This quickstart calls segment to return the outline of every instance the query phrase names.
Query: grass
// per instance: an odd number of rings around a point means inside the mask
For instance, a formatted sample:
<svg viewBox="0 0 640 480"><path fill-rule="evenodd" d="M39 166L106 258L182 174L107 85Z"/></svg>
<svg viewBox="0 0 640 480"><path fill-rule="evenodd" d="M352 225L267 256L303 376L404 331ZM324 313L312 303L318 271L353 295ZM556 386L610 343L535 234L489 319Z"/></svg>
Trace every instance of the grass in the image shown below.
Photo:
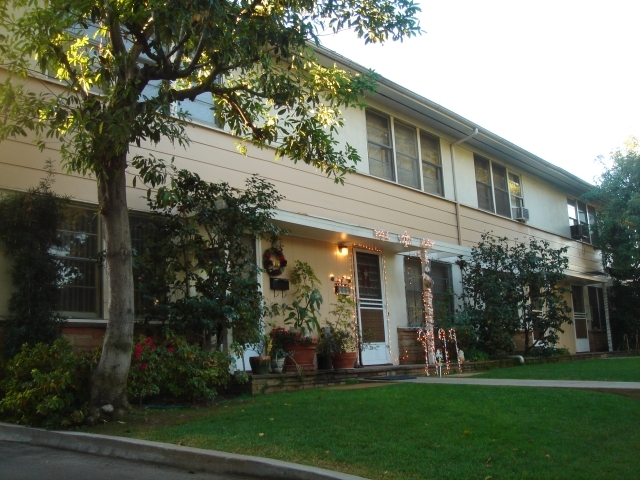
<svg viewBox="0 0 640 480"><path fill-rule="evenodd" d="M197 447L273 458L322 467L376 479L603 479L637 478L637 458L640 451L640 401L615 395L575 390L469 386L465 385L396 384L383 387L347 390L317 389L235 400L206 408L159 412L138 411L125 418L126 424L113 423L92 429L96 433L120 435Z"/></svg>
<svg viewBox="0 0 640 480"><path fill-rule="evenodd" d="M555 380L582 380L605 381L627 381L640 382L640 357L633 358L616 358L585 360L533 365L527 365L510 368L495 369L474 376L474 378L534 379Z"/></svg>

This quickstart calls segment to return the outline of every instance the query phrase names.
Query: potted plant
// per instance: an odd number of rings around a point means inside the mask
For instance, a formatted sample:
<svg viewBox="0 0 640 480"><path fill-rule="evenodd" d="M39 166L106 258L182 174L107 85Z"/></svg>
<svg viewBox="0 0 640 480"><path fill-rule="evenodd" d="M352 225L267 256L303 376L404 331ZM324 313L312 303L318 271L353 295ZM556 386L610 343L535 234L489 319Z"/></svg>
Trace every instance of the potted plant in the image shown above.
<svg viewBox="0 0 640 480"><path fill-rule="evenodd" d="M280 305L275 304L271 308L271 315L285 315L284 324L290 326L290 331L288 336L283 333L281 328L276 329L275 334L282 343L287 355L285 361L285 371L295 371L299 368L306 370L315 370L314 361L316 346L316 339L309 336L311 332L319 330L318 317L323 300L319 287L321 283L308 263L296 260L290 279L292 285L296 287L291 304L284 303Z"/></svg>
<svg viewBox="0 0 640 480"><path fill-rule="evenodd" d="M271 363L271 358L270 354L272 349L272 337L268 334L261 334L258 342L250 345L250 349L254 350L259 355L255 356L249 357L249 361L253 375L263 375L268 374Z"/></svg>
<svg viewBox="0 0 640 480"><path fill-rule="evenodd" d="M331 334L330 333L330 327L323 327L320 332L320 335L317 344L316 354L317 358L317 366L318 370L329 370L333 369L332 358L333 351Z"/></svg>
<svg viewBox="0 0 640 480"><path fill-rule="evenodd" d="M276 327L271 330L270 335L274 343L285 346L282 348L286 353L284 371L289 372L297 371L299 367L303 370L315 370L314 360L316 348L316 339L309 336L302 335L298 332L286 330L282 327Z"/></svg>
<svg viewBox="0 0 640 480"><path fill-rule="evenodd" d="M329 323L329 342L331 347L333 368L338 369L353 368L357 357L357 336L355 327L353 321L355 302L347 296L343 295L339 295L336 303L332 304L333 309L329 314L335 318L335 323Z"/></svg>

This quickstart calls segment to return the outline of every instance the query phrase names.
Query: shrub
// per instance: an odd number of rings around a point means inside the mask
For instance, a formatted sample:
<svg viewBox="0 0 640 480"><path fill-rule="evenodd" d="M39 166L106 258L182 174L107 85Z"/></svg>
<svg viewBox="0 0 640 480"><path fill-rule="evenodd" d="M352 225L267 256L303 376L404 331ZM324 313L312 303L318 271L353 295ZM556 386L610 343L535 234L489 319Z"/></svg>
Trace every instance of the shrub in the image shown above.
<svg viewBox="0 0 640 480"><path fill-rule="evenodd" d="M474 348L470 348L472 349L465 350L465 357L466 361L477 362L485 361L489 360L489 355L482 351Z"/></svg>
<svg viewBox="0 0 640 480"><path fill-rule="evenodd" d="M86 415L89 396L89 376L97 361L97 350L90 354L73 354L71 343L59 338L52 345L38 344L32 347L23 345L21 352L7 362L1 386L4 396L0 402L0 417L6 421L38 427L52 428L67 427L82 423Z"/></svg>
<svg viewBox="0 0 640 480"><path fill-rule="evenodd" d="M538 357L544 357L557 356L568 355L570 354L569 350L565 348L547 347L534 347L528 354L529 356Z"/></svg>
<svg viewBox="0 0 640 480"><path fill-rule="evenodd" d="M184 338L171 336L162 344L157 344L149 337L141 336L133 349L131 366L128 381L128 395L130 400L142 401L154 397L164 399L169 398L191 402L213 399L216 394L216 387L226 384L230 380L229 369L232 358L219 351L213 350L209 351L201 349L198 345L189 344Z"/></svg>
<svg viewBox="0 0 640 480"><path fill-rule="evenodd" d="M14 288L8 303L8 316L5 322L6 334L4 356L10 358L19 353L23 344L34 345L38 343L52 344L60 335L60 327L65 318L56 310L59 297L59 285L63 283L62 264L54 257L53 252L61 243L56 231L63 219L63 209L67 202L66 198L58 196L51 189L52 168L49 162L47 168L48 175L36 188L32 188L26 193L16 192L0 195L0 244L5 250L5 255L12 260L11 277Z"/></svg>

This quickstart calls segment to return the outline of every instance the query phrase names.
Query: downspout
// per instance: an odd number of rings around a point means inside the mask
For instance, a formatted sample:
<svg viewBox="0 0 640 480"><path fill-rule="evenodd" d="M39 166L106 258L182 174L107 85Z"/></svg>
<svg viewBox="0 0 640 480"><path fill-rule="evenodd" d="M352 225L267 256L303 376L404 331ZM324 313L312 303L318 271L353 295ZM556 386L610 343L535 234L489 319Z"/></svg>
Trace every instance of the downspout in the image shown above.
<svg viewBox="0 0 640 480"><path fill-rule="evenodd" d="M477 126L472 133L450 144L450 152L451 158L455 201L456 223L457 229L458 245L462 246L462 232L461 225L460 204L458 195L457 191L456 168L455 155L454 151L454 147L465 142L473 137L479 133Z"/></svg>

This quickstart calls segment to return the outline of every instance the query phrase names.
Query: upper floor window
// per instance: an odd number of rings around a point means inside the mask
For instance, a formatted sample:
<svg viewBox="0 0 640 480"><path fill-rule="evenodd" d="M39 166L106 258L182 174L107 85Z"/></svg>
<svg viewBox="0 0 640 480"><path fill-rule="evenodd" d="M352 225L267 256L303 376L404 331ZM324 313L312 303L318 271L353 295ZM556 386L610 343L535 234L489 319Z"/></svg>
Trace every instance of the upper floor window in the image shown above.
<svg viewBox="0 0 640 480"><path fill-rule="evenodd" d="M567 204L571 237L577 240L581 240L591 244L591 229L595 223L595 207L586 204L574 198L569 197L567 200Z"/></svg>
<svg viewBox="0 0 640 480"><path fill-rule="evenodd" d="M522 208L524 205L521 182L520 176L507 170L504 166L491 162L487 159L474 154L474 161L478 206L481 209L509 218L518 218L518 214L514 215L513 209Z"/></svg>
<svg viewBox="0 0 640 480"><path fill-rule="evenodd" d="M369 168L372 175L392 181L396 181L400 184L443 196L441 159L438 139L410 125L395 120L390 117L367 109L366 116Z"/></svg>

